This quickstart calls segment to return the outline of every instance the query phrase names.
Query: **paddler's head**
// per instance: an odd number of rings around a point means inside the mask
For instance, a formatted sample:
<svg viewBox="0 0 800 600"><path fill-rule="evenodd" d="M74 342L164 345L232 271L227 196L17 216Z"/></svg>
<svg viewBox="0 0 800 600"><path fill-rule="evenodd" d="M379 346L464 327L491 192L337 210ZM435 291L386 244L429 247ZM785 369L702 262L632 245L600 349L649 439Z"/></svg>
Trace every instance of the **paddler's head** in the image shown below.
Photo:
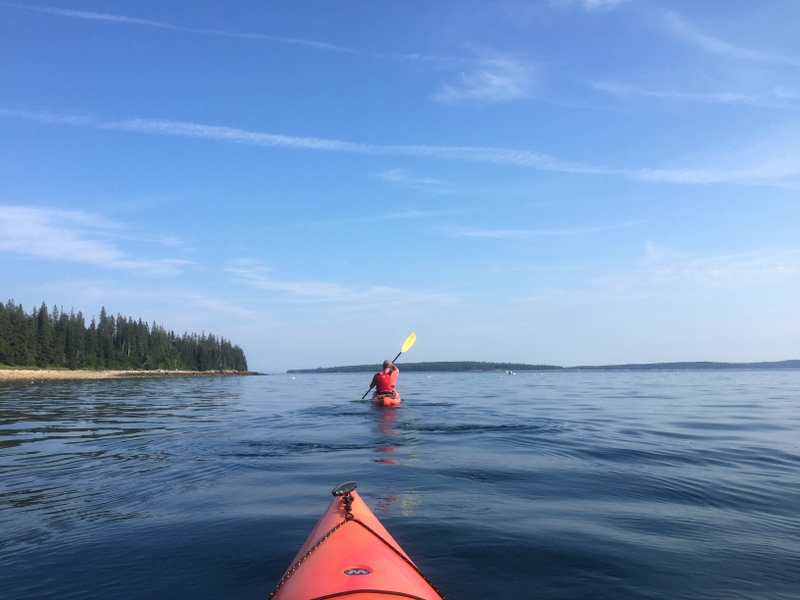
<svg viewBox="0 0 800 600"><path fill-rule="evenodd" d="M392 362L388 359L383 361L383 363L382 367L384 371L390 370L393 366Z"/></svg>

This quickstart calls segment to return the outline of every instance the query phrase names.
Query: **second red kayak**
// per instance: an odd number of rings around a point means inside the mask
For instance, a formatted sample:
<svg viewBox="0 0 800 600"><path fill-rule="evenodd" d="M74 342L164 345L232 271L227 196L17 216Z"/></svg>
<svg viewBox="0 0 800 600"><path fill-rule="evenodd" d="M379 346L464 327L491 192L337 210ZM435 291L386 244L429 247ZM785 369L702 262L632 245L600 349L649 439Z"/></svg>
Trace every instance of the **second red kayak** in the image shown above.
<svg viewBox="0 0 800 600"><path fill-rule="evenodd" d="M333 490L334 498L271 595L269 600L320 600L334 598L357 600L389 600L394 599L439 600L443 598L383 526L355 491L356 482L346 482Z"/></svg>
<svg viewBox="0 0 800 600"><path fill-rule="evenodd" d="M401 398L399 394L395 391L396 392L386 392L380 393L376 392L372 397L372 403L379 406L398 406L401 402Z"/></svg>

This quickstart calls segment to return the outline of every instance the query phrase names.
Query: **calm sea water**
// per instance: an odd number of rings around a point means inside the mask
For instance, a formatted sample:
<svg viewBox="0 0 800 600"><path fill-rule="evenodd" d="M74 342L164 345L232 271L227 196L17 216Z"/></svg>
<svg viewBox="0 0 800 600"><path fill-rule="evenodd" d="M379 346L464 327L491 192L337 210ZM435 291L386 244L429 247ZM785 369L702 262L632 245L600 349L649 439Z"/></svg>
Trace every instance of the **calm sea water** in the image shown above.
<svg viewBox="0 0 800 600"><path fill-rule="evenodd" d="M800 371L710 371L516 374L400 374L401 407L382 410L356 400L367 390L368 375L281 375L264 377L104 381L0 385L0 598L266 598L328 503L333 486L354 479L363 498L436 586L450 599L507 598L800 598Z"/></svg>

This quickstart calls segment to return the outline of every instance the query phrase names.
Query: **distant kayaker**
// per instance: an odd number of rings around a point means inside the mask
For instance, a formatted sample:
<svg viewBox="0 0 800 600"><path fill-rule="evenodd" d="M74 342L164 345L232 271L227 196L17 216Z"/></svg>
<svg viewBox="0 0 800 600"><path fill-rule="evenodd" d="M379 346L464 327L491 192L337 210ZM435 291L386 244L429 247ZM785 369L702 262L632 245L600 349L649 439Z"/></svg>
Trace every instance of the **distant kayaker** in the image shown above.
<svg viewBox="0 0 800 600"><path fill-rule="evenodd" d="M382 370L374 375L370 387L371 390L375 386L377 394L384 394L396 396L395 386L399 373L399 369L388 359L383 361Z"/></svg>

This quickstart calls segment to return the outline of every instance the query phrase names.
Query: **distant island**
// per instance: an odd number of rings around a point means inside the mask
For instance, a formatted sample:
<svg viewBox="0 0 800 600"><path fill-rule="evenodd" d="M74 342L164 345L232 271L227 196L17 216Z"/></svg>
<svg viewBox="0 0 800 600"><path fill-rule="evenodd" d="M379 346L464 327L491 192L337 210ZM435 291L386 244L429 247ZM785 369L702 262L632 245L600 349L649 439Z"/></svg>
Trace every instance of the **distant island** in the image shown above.
<svg viewBox="0 0 800 600"><path fill-rule="evenodd" d="M504 363L462 361L460 362L439 362L405 363L397 364L401 371L408 372L474 372L497 371L549 371L562 370L562 367L549 365L529 365L518 363ZM346 366L309 369L288 370L287 373L293 374L304 373L342 373L375 372L381 369L381 364Z"/></svg>
<svg viewBox="0 0 800 600"><path fill-rule="evenodd" d="M404 372L533 372L560 371L664 371L687 370L755 370L800 369L800 360L784 360L786 361L768 362L736 363L702 361L698 362L678 362L565 367L550 365L536 365L520 363L478 362L472 361L438 362L405 363L397 366ZM372 364L308 369L299 369L287 370L288 374L341 373L351 373L374 372L380 370L380 364Z"/></svg>
<svg viewBox="0 0 800 600"><path fill-rule="evenodd" d="M118 314L116 318L102 307L97 322L93 316L88 326L81 312L72 310L68 313L55 307L50 311L45 303L29 312L11 300L4 304L0 303L0 367L23 369L30 368L79 371L142 371L247 372L248 368L243 349L225 339L209 333L177 335L160 325L148 323Z"/></svg>

